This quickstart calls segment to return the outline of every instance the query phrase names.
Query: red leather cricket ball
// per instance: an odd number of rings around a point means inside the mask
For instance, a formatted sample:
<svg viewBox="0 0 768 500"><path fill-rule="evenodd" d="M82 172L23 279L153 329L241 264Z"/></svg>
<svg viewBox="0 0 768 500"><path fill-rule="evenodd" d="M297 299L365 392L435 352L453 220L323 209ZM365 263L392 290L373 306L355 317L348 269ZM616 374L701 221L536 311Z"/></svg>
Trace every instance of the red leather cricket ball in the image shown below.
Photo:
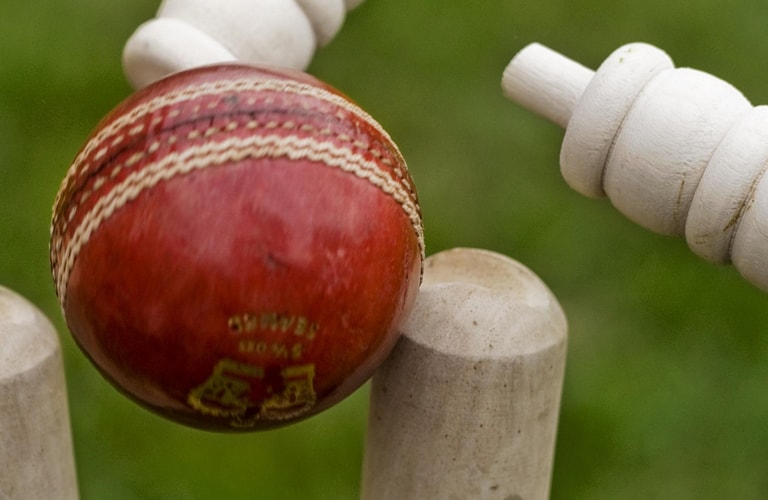
<svg viewBox="0 0 768 500"><path fill-rule="evenodd" d="M223 65L196 69L170 76L130 96L102 121L79 152L64 179L54 205L51 233L51 266L57 294L68 327L80 347L109 381L140 404L173 420L196 427L219 431L268 429L304 418L333 405L365 382L395 344L399 325L411 308L419 286L425 248L418 197L402 156L386 132L366 113L339 92L303 73L238 65Z"/></svg>

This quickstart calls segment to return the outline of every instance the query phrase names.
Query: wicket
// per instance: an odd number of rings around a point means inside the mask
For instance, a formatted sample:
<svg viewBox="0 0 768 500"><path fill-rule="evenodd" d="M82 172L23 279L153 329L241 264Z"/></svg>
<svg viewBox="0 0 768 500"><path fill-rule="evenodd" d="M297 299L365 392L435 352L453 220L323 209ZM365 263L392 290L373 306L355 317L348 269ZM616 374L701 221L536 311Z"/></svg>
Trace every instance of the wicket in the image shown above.
<svg viewBox="0 0 768 500"><path fill-rule="evenodd" d="M531 7L523 16L509 15L518 5L506 4L497 16L449 3L414 5L422 13L406 17L385 2L367 2L340 52L322 50L360 0L185 0L164 0L155 19L141 26L125 51L126 77L137 89L176 70L214 62L267 63L304 69L318 51L313 71L352 88L350 95L385 109L426 187L424 207L439 219L427 224L427 242L441 248L458 243L507 250L536 269L543 266L569 314L568 322L556 297L530 270L507 256L481 249L457 248L429 256L414 311L402 325L399 343L371 379L369 409L317 427L303 427L265 436L212 437L164 432L114 407L82 379L78 362L70 376L73 413L69 416L60 339L68 356L66 330L59 338L44 314L19 294L0 286L0 500L83 500L121 495L218 497L204 492L220 489L223 498L348 498L360 479L360 499L439 499L540 500L550 497L654 497L654 492L695 496L754 498L767 491L761 468L768 435L759 429L768 407L759 395L765 377L764 310L757 295L742 296L726 282L661 257L653 242L635 245L579 204L572 204L538 177L555 173L539 167L559 150L546 147L554 129L527 123L502 106L487 108L501 94L485 95L481 86L501 75L499 42L519 50L533 31L587 59L598 43L600 21L616 22L616 28L658 26L632 32L695 61L694 43L658 36L671 23L686 30L686 21L666 12L639 21L629 3L602 13L563 2ZM565 129L561 166L568 185L589 197L605 196L628 217L653 231L684 237L692 250L711 263L733 263L745 278L768 291L768 106L753 106L733 87L695 70L676 68L665 52L645 44L631 44L609 56L604 66L585 67L535 43L519 52L503 78L507 96ZM58 165L69 139L115 88L98 65L120 55L87 50L97 34L114 33L111 23L95 34L89 28L103 20L80 9L138 13L140 8L87 2L57 26L56 18L69 9L55 9L44 24L50 41L65 31L76 32L47 57L28 62L31 88L0 97L0 110L14 112L1 128L0 170L1 240L22 240L36 231L31 214L49 186L30 175ZM242 308L223 316L229 331L245 334L238 350L298 358L303 345L265 341L258 333L265 326L311 339L321 336L320 322L308 314ZM722 20L698 13L689 33L703 38L699 64L743 64L747 58L727 47L760 40L759 18L749 30L733 10L744 38L703 37L707 23L723 29ZM258 372L223 360L187 399L203 407L215 390L230 396L227 371L260 377ZM33 279L23 255L35 242L30 236L0 268L18 283ZM43 47L20 47L2 94L27 78L21 62ZM565 398L561 404L567 348L572 355ZM270 33L286 34L288 42L270 45ZM19 40L30 41L29 26L19 23ZM296 370L284 375L292 383L308 373ZM275 6L274 19L260 14L265 5ZM33 94L37 84L53 92ZM742 51L759 59L758 48ZM27 189L36 189L26 208ZM18 226L5 234L8 219Z"/></svg>

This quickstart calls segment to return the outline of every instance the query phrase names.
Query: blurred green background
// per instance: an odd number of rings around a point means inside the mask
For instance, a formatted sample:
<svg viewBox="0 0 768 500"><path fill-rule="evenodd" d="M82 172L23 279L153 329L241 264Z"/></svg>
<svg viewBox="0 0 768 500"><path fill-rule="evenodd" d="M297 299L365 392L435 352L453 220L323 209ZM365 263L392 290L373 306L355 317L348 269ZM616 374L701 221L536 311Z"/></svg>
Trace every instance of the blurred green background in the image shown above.
<svg viewBox="0 0 768 500"><path fill-rule="evenodd" d="M594 68L613 50L626 42L645 41L665 49L679 65L701 69L730 81L755 103L767 103L768 4L761 0L618 1L524 0L369 0L351 14L337 40L317 53L309 71L352 96L387 128L405 154L420 192L429 254L455 246L488 248L517 258L541 276L561 300L570 322L569 352L552 492L553 499L759 499L768 498L768 299L729 268L710 266L688 251L683 241L653 235L623 218L604 200L588 200L571 191L558 174L558 156L563 131L502 98L500 74L513 54L530 42L540 41ZM96 373L72 342L61 319L49 276L47 254L50 207L68 164L97 120L130 92L120 70L121 45L138 24L154 15L156 0L33 0L2 3L0 18L0 282L33 300L61 331L82 499L353 499L357 497L366 420L367 388L317 418L278 431L243 435L220 435L187 429L158 418L123 398Z"/></svg>

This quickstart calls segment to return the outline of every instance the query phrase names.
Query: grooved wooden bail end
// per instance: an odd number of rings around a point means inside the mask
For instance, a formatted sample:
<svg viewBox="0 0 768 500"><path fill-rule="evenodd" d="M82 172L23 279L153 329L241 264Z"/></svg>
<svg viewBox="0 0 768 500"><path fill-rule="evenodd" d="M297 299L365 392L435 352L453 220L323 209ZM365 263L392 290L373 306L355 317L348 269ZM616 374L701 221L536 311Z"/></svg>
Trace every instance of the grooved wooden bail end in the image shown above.
<svg viewBox="0 0 768 500"><path fill-rule="evenodd" d="M216 3L207 0L163 0L155 18L141 25L127 41L123 55L123 65L127 77L133 88L142 88L170 74L206 65L236 61L251 64L264 64L302 70L308 66L316 49L329 43L342 27L347 11L357 6L362 1L326 0L233 0Z"/></svg>
<svg viewBox="0 0 768 500"><path fill-rule="evenodd" d="M373 378L367 440L363 469L362 498L367 500L399 498L510 498L543 499L548 497L566 352L566 319L554 295L531 271L510 258L484 250L456 249L430 256L425 263L424 281L414 310L403 328L403 337Z"/></svg>
<svg viewBox="0 0 768 500"><path fill-rule="evenodd" d="M594 74L591 70L538 43L532 43L516 54L503 73L502 86L505 96L533 112L540 115L564 128L567 126L574 109Z"/></svg>
<svg viewBox="0 0 768 500"><path fill-rule="evenodd" d="M8 289L0 286L0 499L31 499L54 498L65 500L74 499L78 497L63 365L58 338L54 328L43 314L25 299Z"/></svg>
<svg viewBox="0 0 768 500"><path fill-rule="evenodd" d="M745 278L768 292L768 190L765 172L768 165L768 149L766 142L768 115L762 107L755 107L732 85L707 73L687 68L676 68L667 54L649 44L633 43L619 48L607 58L593 75L568 59L536 44L527 47L514 57L503 74L504 93L511 99L566 128L560 155L561 172L567 183L578 192L591 197L607 196L615 207L628 218L648 229L661 234L685 237L690 248L698 255L714 263L732 263Z"/></svg>

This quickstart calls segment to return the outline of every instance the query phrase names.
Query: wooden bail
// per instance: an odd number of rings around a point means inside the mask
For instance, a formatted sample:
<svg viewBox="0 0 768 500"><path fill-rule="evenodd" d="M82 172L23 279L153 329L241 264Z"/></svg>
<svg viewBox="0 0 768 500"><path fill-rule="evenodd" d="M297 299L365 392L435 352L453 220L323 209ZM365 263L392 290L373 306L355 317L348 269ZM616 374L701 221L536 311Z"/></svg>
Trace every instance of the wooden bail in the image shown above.
<svg viewBox="0 0 768 500"><path fill-rule="evenodd" d="M768 291L768 181L764 175L768 162L768 112L762 107L755 107L732 85L707 73L687 68L675 68L668 54L648 44L636 43L617 48L594 72L536 43L521 50L505 69L502 81L503 92L511 99L566 128L560 156L561 172L570 187L589 197L607 196L619 211L642 226L658 233L685 237L691 250L712 263L733 263L740 273L759 288Z"/></svg>
<svg viewBox="0 0 768 500"><path fill-rule="evenodd" d="M357 6L362 0L231 0L221 2L212 2L208 0L163 0L155 18L141 25L127 41L123 54L123 65L127 77L134 89L142 88L172 73L205 65L237 61L250 64L264 64L302 70L308 66L317 47L327 45L341 28L347 11Z"/></svg>

